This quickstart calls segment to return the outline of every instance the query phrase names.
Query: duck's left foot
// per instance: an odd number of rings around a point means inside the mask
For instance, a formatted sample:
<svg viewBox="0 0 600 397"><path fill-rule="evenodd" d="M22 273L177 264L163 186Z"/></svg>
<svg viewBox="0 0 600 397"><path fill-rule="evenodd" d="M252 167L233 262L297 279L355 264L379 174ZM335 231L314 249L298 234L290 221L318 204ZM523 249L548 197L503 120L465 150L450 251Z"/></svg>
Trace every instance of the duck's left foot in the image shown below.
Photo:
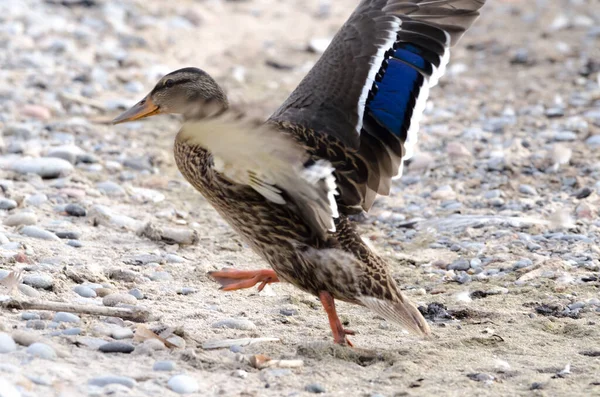
<svg viewBox="0 0 600 397"><path fill-rule="evenodd" d="M334 343L342 345L347 345L353 348L353 344L348 340L347 335L353 335L356 333L350 330L344 329L338 316L336 311L334 298L330 293L322 290L319 294L319 297L324 308L328 316L329 321L332 331L334 339Z"/></svg>
<svg viewBox="0 0 600 397"><path fill-rule="evenodd" d="M273 270L264 269L264 270L247 271L235 270L227 268L218 271L213 271L208 273L212 278L220 284L223 291L230 291L248 288L250 288L259 283L258 292L262 291L267 284L278 282L280 281Z"/></svg>

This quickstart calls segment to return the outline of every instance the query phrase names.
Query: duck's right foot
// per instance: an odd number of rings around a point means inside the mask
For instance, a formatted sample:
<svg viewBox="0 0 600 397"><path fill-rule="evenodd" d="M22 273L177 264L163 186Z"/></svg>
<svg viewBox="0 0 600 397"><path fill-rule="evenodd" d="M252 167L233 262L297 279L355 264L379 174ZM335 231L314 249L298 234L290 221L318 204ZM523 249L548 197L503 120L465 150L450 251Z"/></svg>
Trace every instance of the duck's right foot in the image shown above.
<svg viewBox="0 0 600 397"><path fill-rule="evenodd" d="M213 279L221 285L221 290L228 291L250 288L259 283L260 283L258 288L259 292L268 284L278 282L280 282L276 274L273 270L264 269L264 270L245 271L226 268L219 271L213 271L208 273Z"/></svg>

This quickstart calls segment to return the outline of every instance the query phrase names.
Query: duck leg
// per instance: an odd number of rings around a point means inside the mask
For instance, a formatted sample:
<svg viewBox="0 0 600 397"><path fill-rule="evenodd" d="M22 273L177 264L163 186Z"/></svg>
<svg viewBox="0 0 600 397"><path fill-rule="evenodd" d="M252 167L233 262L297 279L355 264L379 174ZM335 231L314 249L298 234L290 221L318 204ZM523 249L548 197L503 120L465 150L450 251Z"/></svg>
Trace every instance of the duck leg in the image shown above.
<svg viewBox="0 0 600 397"><path fill-rule="evenodd" d="M236 270L226 268L219 271L213 271L208 273L212 278L220 284L223 291L230 291L254 287L257 283L261 283L258 288L259 293L268 284L278 282L280 282L275 272L269 269L248 271Z"/></svg>
<svg viewBox="0 0 600 397"><path fill-rule="evenodd" d="M329 321L330 325L334 338L334 343L342 345L348 345L353 348L353 344L347 339L346 335L353 335L356 333L353 331L344 329L338 316L336 311L334 298L330 293L322 290L319 294L319 297L324 308L328 316Z"/></svg>

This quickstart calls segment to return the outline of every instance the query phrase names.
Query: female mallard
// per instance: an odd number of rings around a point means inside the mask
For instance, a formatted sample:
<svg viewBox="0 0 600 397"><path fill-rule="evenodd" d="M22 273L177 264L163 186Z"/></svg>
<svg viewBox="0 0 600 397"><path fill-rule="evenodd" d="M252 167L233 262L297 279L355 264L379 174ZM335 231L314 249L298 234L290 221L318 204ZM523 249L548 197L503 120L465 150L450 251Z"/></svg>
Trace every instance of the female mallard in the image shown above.
<svg viewBox="0 0 600 397"><path fill-rule="evenodd" d="M161 113L182 113L187 120L175 141L175 157L178 168L188 181L205 196L220 214L273 269L253 271L224 270L210 273L227 291L285 281L319 297L328 316L335 343L351 345L346 336L353 333L343 328L335 309L334 299L362 305L420 335L430 334L428 324L414 305L405 298L388 272L385 262L363 243L348 215L369 210L377 194L388 195L392 179L401 175L403 161L412 155L420 119L429 91L443 73L449 57L449 50L477 17L485 0L362 0L320 59L284 104L263 125L251 124L229 111L226 96L210 75L196 68L184 68L164 76L144 99L115 119L115 124Z"/></svg>

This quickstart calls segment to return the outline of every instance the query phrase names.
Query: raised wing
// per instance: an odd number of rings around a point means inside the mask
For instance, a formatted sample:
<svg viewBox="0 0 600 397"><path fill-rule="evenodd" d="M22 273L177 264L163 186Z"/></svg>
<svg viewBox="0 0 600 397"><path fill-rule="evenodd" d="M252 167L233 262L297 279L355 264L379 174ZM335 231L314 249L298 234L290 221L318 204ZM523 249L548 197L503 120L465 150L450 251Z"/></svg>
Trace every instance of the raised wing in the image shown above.
<svg viewBox="0 0 600 397"><path fill-rule="evenodd" d="M242 118L231 110L210 115L203 115L201 119L186 122L180 131L180 138L198 145L211 152L213 156L215 170L232 182L249 186L273 203L284 205L293 204L299 209L311 227L320 237L324 237L328 231L335 231L334 218L338 216L336 201L334 197L336 186L331 164L326 160L310 161L308 153L287 134L282 133L274 125L260 124Z"/></svg>
<svg viewBox="0 0 600 397"><path fill-rule="evenodd" d="M366 210L370 208L377 194L389 194L392 178L401 175L403 160L412 157L420 121L430 89L443 74L449 58L450 49L479 15L478 11L486 0L363 0L338 33L317 63L283 105L271 116L271 120L303 125L342 143L348 150L355 150L366 166L367 174L356 172L363 177L350 181L351 185L339 187L343 194L339 199L345 207L359 206ZM344 191L358 193L359 201L356 194L344 194Z"/></svg>

